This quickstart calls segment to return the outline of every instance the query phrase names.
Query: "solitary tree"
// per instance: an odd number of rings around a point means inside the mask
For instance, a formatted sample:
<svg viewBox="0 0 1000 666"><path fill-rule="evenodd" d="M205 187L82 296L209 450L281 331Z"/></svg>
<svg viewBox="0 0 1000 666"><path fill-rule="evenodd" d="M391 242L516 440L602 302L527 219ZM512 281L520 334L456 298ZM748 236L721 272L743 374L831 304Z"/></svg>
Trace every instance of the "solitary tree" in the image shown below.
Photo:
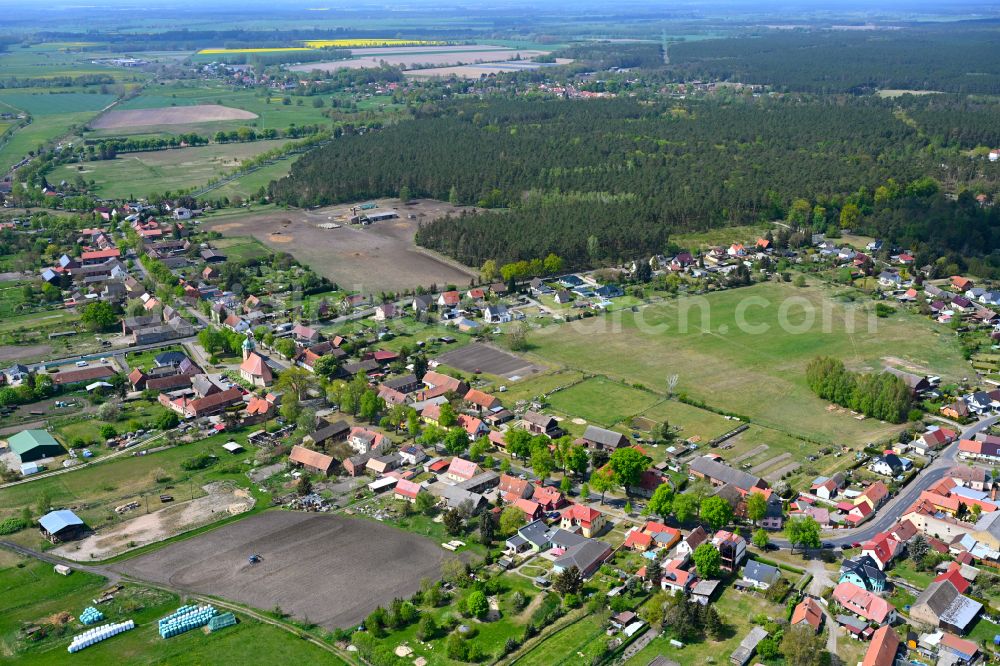
<svg viewBox="0 0 1000 666"><path fill-rule="evenodd" d="M671 512L674 498L674 493L672 488L669 483L663 483L656 488L647 505L650 512L661 517L665 521L667 517Z"/></svg>
<svg viewBox="0 0 1000 666"><path fill-rule="evenodd" d="M613 472L609 470L598 470L591 475L590 482L590 487L594 490L601 493L600 503L603 504L606 492L614 488L616 484Z"/></svg>
<svg viewBox="0 0 1000 666"><path fill-rule="evenodd" d="M789 519L786 525L786 534L793 550L797 547L804 549L809 548L819 548L821 544L820 535L820 527L817 521L811 516L806 516L800 517L796 516Z"/></svg>
<svg viewBox="0 0 1000 666"><path fill-rule="evenodd" d="M717 548L710 543L703 543L697 547L692 555L696 568L699 577L703 579L712 579L719 575L721 568L721 555Z"/></svg>
<svg viewBox="0 0 1000 666"><path fill-rule="evenodd" d="M746 508L747 517L755 524L766 516L767 508L767 501L763 494L758 492L752 492L747 500L747 510Z"/></svg>
<svg viewBox="0 0 1000 666"><path fill-rule="evenodd" d="M578 567L574 565L555 576L553 583L554 589L562 595L578 594L582 588L583 584L583 577Z"/></svg>
<svg viewBox="0 0 1000 666"><path fill-rule="evenodd" d="M701 503L700 514L702 519L707 522L712 529L718 530L727 525L732 521L733 515L733 510L730 504L724 499L718 496L711 496L704 499Z"/></svg>

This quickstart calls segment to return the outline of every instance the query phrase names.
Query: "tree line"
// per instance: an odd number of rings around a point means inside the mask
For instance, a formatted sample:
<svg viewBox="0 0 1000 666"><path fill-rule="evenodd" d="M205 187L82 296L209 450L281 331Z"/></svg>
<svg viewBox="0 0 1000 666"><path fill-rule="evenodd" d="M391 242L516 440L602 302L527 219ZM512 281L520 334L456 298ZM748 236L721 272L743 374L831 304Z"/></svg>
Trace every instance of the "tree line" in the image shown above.
<svg viewBox="0 0 1000 666"><path fill-rule="evenodd" d="M806 370L807 385L817 396L871 417L894 423L900 423L906 420L911 406L911 395L909 389L900 377L887 372L875 373L855 373L847 370L842 361L829 357L817 357L808 364Z"/></svg>
<svg viewBox="0 0 1000 666"><path fill-rule="evenodd" d="M779 90L825 93L867 93L880 89L900 89L992 94L1000 93L1000 41L996 27L959 27L951 24L921 29L910 28L896 32L811 31L807 32L773 31L739 37L684 42L669 46L670 71L676 78L722 80L769 85Z"/></svg>
<svg viewBox="0 0 1000 666"><path fill-rule="evenodd" d="M497 99L455 100L415 111L415 121L391 125L378 132L343 137L295 162L288 177L272 184L269 191L278 202L305 207L396 195L404 188L413 195L490 208L493 212L446 217L422 226L417 241L475 266L490 258L504 263L556 253L571 267L608 263L662 251L669 233L773 219L799 197L829 200L836 209L846 196L892 178L911 183L933 171L945 158L928 149L933 139L899 118L892 108L879 102L781 99L642 103L625 99L575 101ZM955 154L955 163L970 161Z"/></svg>

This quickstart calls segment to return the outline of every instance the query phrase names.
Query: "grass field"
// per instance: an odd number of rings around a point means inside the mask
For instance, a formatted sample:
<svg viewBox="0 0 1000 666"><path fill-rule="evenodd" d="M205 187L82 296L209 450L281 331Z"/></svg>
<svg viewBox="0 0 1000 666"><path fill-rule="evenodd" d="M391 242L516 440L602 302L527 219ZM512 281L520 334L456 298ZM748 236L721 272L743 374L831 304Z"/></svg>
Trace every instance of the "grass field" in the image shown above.
<svg viewBox="0 0 1000 666"><path fill-rule="evenodd" d="M37 506L42 498L48 499L46 504L56 507L71 507L92 529L121 520L112 509L127 499L136 499L143 493L157 495L170 487L179 501L203 495L202 485L211 481L228 480L240 485L246 485L246 478L232 458L220 458L219 463L197 471L187 471L181 468L181 462L202 453L221 455L221 444L232 439L244 444L246 435L215 435L196 443L177 446L168 450L142 456L125 455L109 463L102 463L68 473L36 480L0 490L0 519L18 515L25 506L38 515ZM45 545L37 531L28 530L14 535L16 539L34 547Z"/></svg>
<svg viewBox="0 0 1000 666"><path fill-rule="evenodd" d="M270 251L258 241L251 237L228 237L212 241L213 247L221 251L226 255L228 260L235 261L243 261L251 259L258 259L266 257L270 254Z"/></svg>
<svg viewBox="0 0 1000 666"><path fill-rule="evenodd" d="M110 94L91 93L75 92L23 91L0 91L0 102L29 113L33 116L44 116L83 112L97 112L115 100L115 96Z"/></svg>
<svg viewBox="0 0 1000 666"><path fill-rule="evenodd" d="M658 397L654 394L600 377L594 377L586 380L571 387L552 394L549 399L552 408L567 415L580 417L602 426L609 427L614 425L644 411L657 401Z"/></svg>
<svg viewBox="0 0 1000 666"><path fill-rule="evenodd" d="M288 158L279 160L272 164L263 167L253 172L240 177L221 186L205 194L205 197L213 199L225 197L239 197L246 199L255 195L261 187L267 187L270 182L282 178L288 174L296 158Z"/></svg>
<svg viewBox="0 0 1000 666"><path fill-rule="evenodd" d="M93 192L101 197L118 198L137 196L142 197L155 192L174 191L205 184L213 177L238 166L243 161L287 142L283 140L225 144L213 144L206 146L179 149L121 154L115 159L60 166L52 171L51 177L56 183L64 179L71 182L78 176L95 181Z"/></svg>
<svg viewBox="0 0 1000 666"><path fill-rule="evenodd" d="M0 144L0 171L5 172L27 155L29 151L35 151L40 146L70 133L73 127L84 124L93 117L94 112L75 112L50 115L43 115L33 118L31 123L13 132L5 143Z"/></svg>
<svg viewBox="0 0 1000 666"><path fill-rule="evenodd" d="M310 98L294 97L289 105L282 104L280 94L272 98L271 92L263 96L251 91L241 90L235 91L220 83L200 81L196 83L166 83L149 87L139 96L125 101L115 109L122 110L143 109L204 104L218 104L251 112L260 117L254 120L227 121L186 125L177 125L112 129L88 133L88 136L174 134L195 131L206 135L221 129L229 130L244 126L283 129L293 124L300 125L320 123L328 125L330 120L323 115L324 108L313 108Z"/></svg>
<svg viewBox="0 0 1000 666"><path fill-rule="evenodd" d="M605 623L602 617L595 615L587 615L548 638L517 661L518 666L557 666L593 663L594 658L604 654L608 637L605 633Z"/></svg>
<svg viewBox="0 0 1000 666"><path fill-rule="evenodd" d="M875 320L857 304L834 302L823 287L796 288L786 283L765 283L745 288L651 306L638 311L615 313L599 319L550 327L531 333L532 354L544 362L599 373L631 383L639 383L658 392L665 392L667 378L676 373L679 379L676 389L717 408L751 417L753 421L805 439L833 443L867 442L895 431L893 426L868 420L860 421L841 411L827 412L828 404L812 395L805 383L805 366L814 356L827 355L843 359L851 369L877 371L890 359L899 359L912 369L950 379L969 374L954 338L943 334L923 317L902 313L892 318Z"/></svg>
<svg viewBox="0 0 1000 666"><path fill-rule="evenodd" d="M668 633L662 634L653 640L642 650L625 663L629 666L646 666L656 655L662 655L684 666L700 666L707 663L706 656L712 655L716 663L724 663L750 629L752 617L761 614L774 619L784 618L784 609L780 606L769 602L756 594L739 592L729 586L722 593L718 600L714 605L724 623L729 627L728 635L723 641L707 640L701 643L685 645L682 649L670 645Z"/></svg>
<svg viewBox="0 0 1000 666"><path fill-rule="evenodd" d="M99 606L109 623L131 619L137 623L136 628L72 655L72 663L101 665L113 662L121 664L222 664L271 663L291 659L299 663L342 663L322 650L280 629L241 615L239 624L211 635L195 630L167 639L161 639L156 629L156 620L174 611L182 603L175 594L130 584L113 601ZM0 577L0 663L65 664L68 659L67 647L73 635L84 631L83 625L75 619L107 584L103 577L77 571L67 577L55 573L50 565L38 561L14 560L5 554ZM21 628L28 625L46 626L48 637L29 642L22 637ZM63 612L74 618L63 624L48 622Z"/></svg>

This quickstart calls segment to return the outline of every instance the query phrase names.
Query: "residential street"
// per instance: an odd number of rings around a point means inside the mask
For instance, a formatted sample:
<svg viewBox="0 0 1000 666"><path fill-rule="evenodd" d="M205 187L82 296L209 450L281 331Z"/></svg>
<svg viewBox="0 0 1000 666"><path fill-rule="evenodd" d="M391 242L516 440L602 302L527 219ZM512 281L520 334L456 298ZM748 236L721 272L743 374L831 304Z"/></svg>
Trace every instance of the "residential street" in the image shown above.
<svg viewBox="0 0 1000 666"><path fill-rule="evenodd" d="M893 498L878 511L877 516L858 528L824 532L824 541L839 546L849 545L856 542L863 542L870 539L877 534L887 529L898 520L901 512L913 504L922 492L943 478L947 472L955 463L958 450L958 440L941 451L935 460L916 477L903 491ZM995 415L981 420L970 426L960 434L959 439L969 439L998 422L1000 415ZM788 541L783 539L774 539L773 543L783 548L790 548Z"/></svg>

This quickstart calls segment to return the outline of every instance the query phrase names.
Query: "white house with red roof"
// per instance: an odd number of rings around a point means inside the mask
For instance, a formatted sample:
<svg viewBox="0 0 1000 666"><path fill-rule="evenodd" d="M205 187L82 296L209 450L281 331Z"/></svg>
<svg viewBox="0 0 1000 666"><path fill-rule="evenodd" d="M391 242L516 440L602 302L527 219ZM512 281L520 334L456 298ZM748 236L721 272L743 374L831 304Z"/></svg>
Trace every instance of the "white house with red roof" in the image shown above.
<svg viewBox="0 0 1000 666"><path fill-rule="evenodd" d="M871 557L879 567L879 569L884 571L892 560L900 554L903 548L902 544L894 538L887 532L883 532L876 535L870 540L862 544L862 556L867 555Z"/></svg>
<svg viewBox="0 0 1000 666"><path fill-rule="evenodd" d="M481 473L482 469L474 462L457 457L454 457L451 461L445 474L447 478L457 483L469 480Z"/></svg>
<svg viewBox="0 0 1000 666"><path fill-rule="evenodd" d="M560 527L571 532L579 531L584 537L592 538L601 532L607 523L605 515L597 510L582 504L574 504L562 511Z"/></svg>

